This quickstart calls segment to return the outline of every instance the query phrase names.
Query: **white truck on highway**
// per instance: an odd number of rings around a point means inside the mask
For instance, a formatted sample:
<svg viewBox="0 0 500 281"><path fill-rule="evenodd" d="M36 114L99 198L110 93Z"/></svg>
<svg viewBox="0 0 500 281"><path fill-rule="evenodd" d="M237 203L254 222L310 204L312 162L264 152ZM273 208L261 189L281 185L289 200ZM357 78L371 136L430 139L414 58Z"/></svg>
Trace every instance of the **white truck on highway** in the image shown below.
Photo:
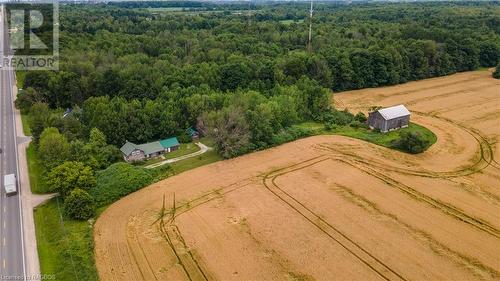
<svg viewBox="0 0 500 281"><path fill-rule="evenodd" d="M6 174L8 175L4 175L4 185L5 191L7 196L16 194L17 193L17 189L16 178L14 174Z"/></svg>

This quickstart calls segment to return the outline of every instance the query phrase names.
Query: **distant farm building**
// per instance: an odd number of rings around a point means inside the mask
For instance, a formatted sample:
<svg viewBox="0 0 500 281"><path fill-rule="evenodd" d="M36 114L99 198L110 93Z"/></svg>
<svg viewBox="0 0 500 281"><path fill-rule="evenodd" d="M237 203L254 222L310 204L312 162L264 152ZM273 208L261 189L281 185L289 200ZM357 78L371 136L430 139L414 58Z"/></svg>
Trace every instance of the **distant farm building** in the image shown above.
<svg viewBox="0 0 500 281"><path fill-rule="evenodd" d="M368 122L368 126L372 129L380 129L381 132L386 132L398 129L407 127L409 123L410 119L410 113L407 108L403 105L398 105L396 106L390 107L382 109L369 113Z"/></svg>
<svg viewBox="0 0 500 281"><path fill-rule="evenodd" d="M191 127L186 130L186 131L189 136L190 136L193 141L195 141L199 140L200 134L199 136L199 132L192 127Z"/></svg>
<svg viewBox="0 0 500 281"><path fill-rule="evenodd" d="M180 145L176 137L175 137L162 140L138 145L127 141L120 149L124 157L127 162L141 161L160 156L165 153L169 153L178 149Z"/></svg>

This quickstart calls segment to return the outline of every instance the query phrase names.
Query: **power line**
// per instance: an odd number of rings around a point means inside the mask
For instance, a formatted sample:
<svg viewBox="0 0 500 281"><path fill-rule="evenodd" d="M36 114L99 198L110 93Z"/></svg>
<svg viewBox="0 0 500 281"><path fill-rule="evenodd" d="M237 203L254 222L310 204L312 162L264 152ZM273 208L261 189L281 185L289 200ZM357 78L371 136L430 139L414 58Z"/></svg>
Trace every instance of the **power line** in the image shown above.
<svg viewBox="0 0 500 281"><path fill-rule="evenodd" d="M313 8L313 0L311 0L310 6L309 21L309 29L308 42L307 47L309 52L312 52L312 26Z"/></svg>

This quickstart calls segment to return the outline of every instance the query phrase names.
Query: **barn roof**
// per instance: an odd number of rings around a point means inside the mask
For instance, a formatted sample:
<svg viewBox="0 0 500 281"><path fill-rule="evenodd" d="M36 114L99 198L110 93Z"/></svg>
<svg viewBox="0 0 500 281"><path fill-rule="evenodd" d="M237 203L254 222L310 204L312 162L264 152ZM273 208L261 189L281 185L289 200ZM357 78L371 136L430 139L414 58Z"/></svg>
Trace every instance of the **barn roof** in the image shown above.
<svg viewBox="0 0 500 281"><path fill-rule="evenodd" d="M378 111L382 116L385 120L388 120L396 118L410 115L410 113L407 108L403 105L399 105L391 107L390 107L378 110Z"/></svg>

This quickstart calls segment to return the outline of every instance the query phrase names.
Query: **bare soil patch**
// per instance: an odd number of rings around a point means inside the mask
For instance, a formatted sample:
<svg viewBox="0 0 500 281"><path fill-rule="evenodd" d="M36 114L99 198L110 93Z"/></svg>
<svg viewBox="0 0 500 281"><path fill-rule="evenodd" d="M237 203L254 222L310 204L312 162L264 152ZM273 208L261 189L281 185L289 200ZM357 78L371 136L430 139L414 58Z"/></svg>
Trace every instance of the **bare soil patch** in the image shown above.
<svg viewBox="0 0 500 281"><path fill-rule="evenodd" d="M191 170L152 185L122 199L108 208L96 222L94 235L97 266L101 280L382 280L498 280L500 276L500 170L498 146L500 117L500 81L491 78L490 72L477 71L390 87L347 92L335 96L336 107L366 111L373 105L387 106L403 103L413 112L412 120L432 130L439 139L428 151L418 155L410 155L354 139L338 136L316 136L248 155ZM164 197L167 215L158 220Z"/></svg>

